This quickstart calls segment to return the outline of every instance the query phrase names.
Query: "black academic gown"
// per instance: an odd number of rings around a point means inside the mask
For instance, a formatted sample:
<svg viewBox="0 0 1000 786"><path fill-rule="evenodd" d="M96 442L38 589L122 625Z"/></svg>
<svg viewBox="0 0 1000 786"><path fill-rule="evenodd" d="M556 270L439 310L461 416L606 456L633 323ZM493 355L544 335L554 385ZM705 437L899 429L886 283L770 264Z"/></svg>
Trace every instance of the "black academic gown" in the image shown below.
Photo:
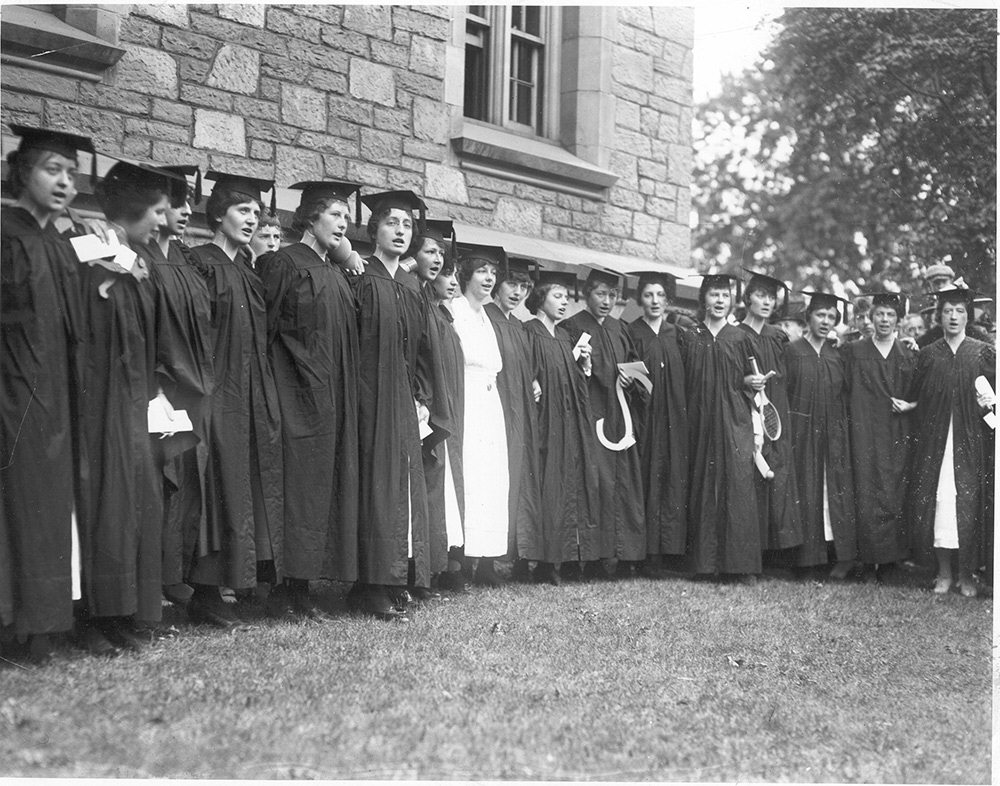
<svg viewBox="0 0 1000 786"><path fill-rule="evenodd" d="M203 266L197 264L190 250L178 241L170 241L166 257L156 242L144 246L141 253L148 262L156 285L156 370L157 382L174 409L187 411L194 430L163 438L151 434L154 456L163 479L163 585L179 584L186 575L194 557L207 555L209 542L219 540L219 534L208 532L206 503L210 396L214 382L212 367L211 304Z"/></svg>
<svg viewBox="0 0 1000 786"><path fill-rule="evenodd" d="M787 387L790 431L803 526L803 543L792 555L793 564L802 567L827 564L828 557L824 526L824 472L826 477L830 516L837 561L857 559L857 543L855 502L848 418L848 394L843 361L839 351L825 341L819 355L805 337L787 345L784 354L784 363L788 377Z"/></svg>
<svg viewBox="0 0 1000 786"><path fill-rule="evenodd" d="M647 543L642 476L638 447L634 445L622 451L612 451L597 443L597 459L599 478L600 519L602 530L602 557L630 561L640 561L646 558ZM637 355L622 322L609 316L601 323L588 311L584 310L560 323L567 331L575 344L584 332L590 334L592 350L592 374L588 379L590 414L596 432L596 421L603 420L604 437L613 442L619 441L624 434L625 426L623 415L616 391L616 382L619 372L616 364L637 360ZM637 383L627 395L627 401L642 396L644 392Z"/></svg>
<svg viewBox="0 0 1000 786"><path fill-rule="evenodd" d="M11 626L18 636L64 631L72 628L71 569L71 517L75 506L79 511L78 455L80 447L74 424L78 422L78 392L83 355L79 344L83 328L79 265L69 243L50 230L43 230L28 212L15 206L0 213L0 445L0 627Z"/></svg>
<svg viewBox="0 0 1000 786"><path fill-rule="evenodd" d="M538 522L541 507L537 449L537 417L533 391L533 382L536 378L531 337L520 320L513 316L507 317L497 304L491 302L485 305L485 310L494 328L503 364L502 369L497 378L499 392L505 420L508 455L509 489L509 551L512 558L523 558L522 554L537 551L540 534Z"/></svg>
<svg viewBox="0 0 1000 786"><path fill-rule="evenodd" d="M647 553L651 555L683 555L686 551L689 454L688 419L684 371L675 326L663 321L657 335L643 319L639 318L628 325L627 330L639 357L646 365L653 388L651 399L635 406L635 430L639 448L645 503L647 539Z"/></svg>
<svg viewBox="0 0 1000 786"><path fill-rule="evenodd" d="M141 254L132 269L139 275L108 270L100 264L81 266L87 361L84 377L83 426L89 469L89 504L81 526L83 590L89 612L98 617L136 615L140 620L157 621L161 618L162 512L162 477L156 467L148 431L147 404L157 394L156 282Z"/></svg>
<svg viewBox="0 0 1000 786"><path fill-rule="evenodd" d="M912 424L916 413L893 413L891 398L905 399L909 394L918 355L897 339L888 354L884 359L870 338L846 345L842 351L849 395L850 431L859 559L866 564L892 563L906 558L909 548L906 516L904 512L906 472L910 454Z"/></svg>
<svg viewBox="0 0 1000 786"><path fill-rule="evenodd" d="M992 345L966 337L954 353L943 338L921 350L908 399L917 402L916 438L911 458L911 477L908 491L910 520L913 526L913 544L917 556L928 565L933 563L933 535L937 487L950 422L952 427L957 499L959 558L962 568L971 572L986 563L985 544L991 542L994 523L988 513L992 505L994 432L982 420L983 413L977 403L974 382L979 375L985 376L995 390L996 352Z"/></svg>
<svg viewBox="0 0 1000 786"><path fill-rule="evenodd" d="M418 372L417 359L426 346L424 333L427 317L416 277L398 268L393 278L379 259L370 256L364 273L352 279L358 317L360 354L359 440L360 448L359 581L365 584L399 586L407 585L409 541L412 545L415 586L429 587L431 570L430 535L421 443L414 399L426 405L431 404L429 383Z"/></svg>
<svg viewBox="0 0 1000 786"><path fill-rule="evenodd" d="M447 569L448 540L447 536L445 450L455 489L460 517L464 517L464 478L462 458L462 440L464 424L464 376L465 362L460 340L452 325L453 317L446 307L434 300L430 287L426 284L421 287L427 316L426 329L426 343L428 351L418 354L418 362L422 375L427 378L434 393L430 409L429 425L434 432L423 440L422 446L429 521L432 574Z"/></svg>
<svg viewBox="0 0 1000 786"><path fill-rule="evenodd" d="M753 463L754 442L750 400L744 384L752 345L747 333L727 323L714 338L703 322L695 328L680 333L680 347L685 370L690 442L690 477L688 554L695 573L722 573L751 574L761 572L763 547L753 475L756 470Z"/></svg>
<svg viewBox="0 0 1000 786"><path fill-rule="evenodd" d="M782 360L785 346L788 342L786 334L766 323L759 334L744 323L739 326L749 336L760 371L765 374L772 370L778 372L766 382L765 393L776 409L782 425L782 433L778 440L772 441L765 436L762 451L763 456L775 476L768 481L758 472L753 473L762 530L762 548L772 550L786 549L800 545L803 541L801 515L798 503L799 498L796 475L794 471L786 383L786 372Z"/></svg>
<svg viewBox="0 0 1000 786"><path fill-rule="evenodd" d="M239 589L257 586L257 562L273 560L275 575L268 578L280 580L283 575L282 552L284 506L283 493L283 463L280 413L273 376L267 358L266 312L262 282L249 265L246 251L240 251L233 260L216 244L210 243L191 249L196 259L207 267L207 282L212 304L212 332L215 385L211 400L208 491L209 527L222 533L221 543L210 544L211 553L193 564L191 580L199 583L221 585Z"/></svg>
<svg viewBox="0 0 1000 786"><path fill-rule="evenodd" d="M561 326L556 326L554 337L538 319L525 323L524 328L531 335L534 363L542 393L537 406L537 437L541 501L538 538L531 542L531 550L519 553L522 558L553 563L599 560L602 552L598 491L599 483L596 459L597 446L589 411L589 395L586 379L572 352L575 343Z"/></svg>
<svg viewBox="0 0 1000 786"><path fill-rule="evenodd" d="M284 466L284 569L289 577L306 580L327 579L349 582L357 580L358 482L358 372L359 350L354 296L344 271L299 242L258 259L257 270L263 283L267 315L268 353L281 411Z"/></svg>

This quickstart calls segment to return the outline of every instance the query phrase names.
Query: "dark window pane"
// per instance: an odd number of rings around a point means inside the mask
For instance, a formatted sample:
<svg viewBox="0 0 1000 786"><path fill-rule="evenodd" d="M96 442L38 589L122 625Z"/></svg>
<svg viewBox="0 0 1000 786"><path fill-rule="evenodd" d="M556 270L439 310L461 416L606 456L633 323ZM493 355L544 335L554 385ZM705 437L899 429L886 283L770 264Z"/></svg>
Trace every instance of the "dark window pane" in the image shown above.
<svg viewBox="0 0 1000 786"><path fill-rule="evenodd" d="M468 8L468 13L480 17L486 17L485 6L481 5L469 5Z"/></svg>
<svg viewBox="0 0 1000 786"><path fill-rule="evenodd" d="M488 47L489 33L488 29L469 23L467 28L465 60L464 116L487 121L488 91Z"/></svg>
<svg viewBox="0 0 1000 786"><path fill-rule="evenodd" d="M538 6L525 6L525 25L522 29L526 32L536 36L541 37L541 8Z"/></svg>
<svg viewBox="0 0 1000 786"><path fill-rule="evenodd" d="M510 26L516 30L523 30L522 24L523 14L523 6L511 6L510 10L511 18Z"/></svg>

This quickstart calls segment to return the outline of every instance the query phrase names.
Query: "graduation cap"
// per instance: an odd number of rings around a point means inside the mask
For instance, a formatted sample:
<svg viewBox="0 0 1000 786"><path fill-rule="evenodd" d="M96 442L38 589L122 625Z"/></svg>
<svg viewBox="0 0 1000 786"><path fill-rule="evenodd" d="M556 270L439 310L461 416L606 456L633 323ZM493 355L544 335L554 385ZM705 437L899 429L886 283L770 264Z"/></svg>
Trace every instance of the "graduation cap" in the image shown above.
<svg viewBox="0 0 1000 786"><path fill-rule="evenodd" d="M799 293L810 297L810 302L807 311L818 309L835 308L838 312L838 316L842 314L843 321L847 322L847 308L850 304L850 300L825 292L803 290ZM844 304L842 311L839 304Z"/></svg>
<svg viewBox="0 0 1000 786"><path fill-rule="evenodd" d="M85 136L47 129L41 129L12 124L10 127L12 132L21 138L18 148L18 153L25 153L34 149L47 150L72 159L76 159L78 150L91 154L91 183L96 185L96 151L90 138Z"/></svg>
<svg viewBox="0 0 1000 786"><path fill-rule="evenodd" d="M863 292L861 296L871 298L871 309L881 306L887 306L894 309L900 318L906 313L907 309L908 299L906 295L900 292L893 292L885 290Z"/></svg>
<svg viewBox="0 0 1000 786"><path fill-rule="evenodd" d="M195 176L194 196L193 198L196 206L201 200L202 196L202 181L200 169L199 165L167 165L158 167L166 172L181 176L185 178L183 195L186 196L187 192L187 183L186 178L189 176ZM180 198L181 193L179 190L174 194L175 198Z"/></svg>
<svg viewBox="0 0 1000 786"><path fill-rule="evenodd" d="M538 261L530 257L518 256L509 256L507 259L507 266L504 275L504 279L509 279L510 275L515 273L526 277L531 280L538 271L539 267Z"/></svg>
<svg viewBox="0 0 1000 786"><path fill-rule="evenodd" d="M784 312L786 308L789 295L789 290L784 281L760 272L741 266L744 271L750 276L749 281L744 285L743 292L749 292L755 289L763 289L773 295L777 301L779 289L784 291L784 296L780 305L775 311Z"/></svg>
<svg viewBox="0 0 1000 786"><path fill-rule="evenodd" d="M649 283L657 283L662 286L668 300L673 300L676 296L676 285L677 277L664 271L655 270L637 272L638 282L636 290L636 299L639 300L644 289Z"/></svg>
<svg viewBox="0 0 1000 786"><path fill-rule="evenodd" d="M622 279L620 275L611 271L595 269L590 269L584 286L589 285L604 284L613 289L622 290Z"/></svg>
<svg viewBox="0 0 1000 786"><path fill-rule="evenodd" d="M418 230L422 235L426 228L426 205L422 199L410 190L397 190L365 195L361 197L361 201L370 208L373 213L389 209L400 209L408 212L419 211L419 219Z"/></svg>
<svg viewBox="0 0 1000 786"><path fill-rule="evenodd" d="M950 288L934 292L937 304L958 302L965 303L971 308L974 304L977 298L984 297L979 293L964 287L950 287Z"/></svg>
<svg viewBox="0 0 1000 786"><path fill-rule="evenodd" d="M537 270L535 280L535 287L550 285L559 285L564 287L573 293L574 297L577 297L578 280L576 274L571 271Z"/></svg>
<svg viewBox="0 0 1000 786"><path fill-rule="evenodd" d="M460 263L464 263L477 261L481 263L478 268L487 263L495 265L499 271L505 270L507 265L507 256L505 251L502 247L477 244L459 244Z"/></svg>
<svg viewBox="0 0 1000 786"><path fill-rule="evenodd" d="M798 310L783 314L777 313L772 316L772 323L788 320L798 322L806 327L808 323L803 309L798 309Z"/></svg>
<svg viewBox="0 0 1000 786"><path fill-rule="evenodd" d="M734 282L736 286L736 298L740 298L742 291L742 281L739 277L728 274L715 273L703 275L701 283L699 287L699 302L701 302L709 289L730 289Z"/></svg>
<svg viewBox="0 0 1000 786"><path fill-rule="evenodd" d="M457 235L454 229L454 224L452 220L448 219L425 219L426 226L422 232L420 232L420 236L432 239L438 242L443 248L447 245L450 245L450 250L453 257L457 258L458 254Z"/></svg>
<svg viewBox="0 0 1000 786"><path fill-rule="evenodd" d="M276 216L276 191L273 180L265 179L210 170L205 174L204 178L215 182L215 191L220 189L245 195L249 198L262 203L261 195L263 191L271 190L270 211L271 216Z"/></svg>
<svg viewBox="0 0 1000 786"><path fill-rule="evenodd" d="M149 187L160 188L169 196L176 194L179 188L187 189L187 181L184 175L152 165L111 156L116 162L104 176L104 183L108 185L122 184L137 187Z"/></svg>
<svg viewBox="0 0 1000 786"><path fill-rule="evenodd" d="M360 192L362 185L351 181L305 181L294 184L287 188L301 191L300 204L304 204L318 200L330 199L349 204L350 195L355 194L355 226L361 226L361 206L362 198Z"/></svg>

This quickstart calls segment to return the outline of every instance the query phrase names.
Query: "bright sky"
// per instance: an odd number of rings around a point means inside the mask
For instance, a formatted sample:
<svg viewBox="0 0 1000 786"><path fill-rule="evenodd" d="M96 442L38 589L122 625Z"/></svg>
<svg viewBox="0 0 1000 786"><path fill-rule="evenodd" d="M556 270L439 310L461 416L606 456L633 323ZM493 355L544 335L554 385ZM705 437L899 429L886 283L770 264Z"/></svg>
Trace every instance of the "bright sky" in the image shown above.
<svg viewBox="0 0 1000 786"><path fill-rule="evenodd" d="M739 72L753 64L772 36L774 25L770 23L782 13L781 5L758 2L753 4L726 2L699 3L695 8L694 57L694 99L697 104L718 91L722 74Z"/></svg>

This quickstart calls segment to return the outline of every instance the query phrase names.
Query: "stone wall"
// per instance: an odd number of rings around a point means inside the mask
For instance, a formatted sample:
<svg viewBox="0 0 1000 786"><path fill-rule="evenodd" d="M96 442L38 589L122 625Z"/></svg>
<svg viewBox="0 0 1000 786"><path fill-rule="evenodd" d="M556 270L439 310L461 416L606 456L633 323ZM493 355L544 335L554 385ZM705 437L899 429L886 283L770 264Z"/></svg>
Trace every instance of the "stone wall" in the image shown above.
<svg viewBox="0 0 1000 786"><path fill-rule="evenodd" d="M675 8L619 8L613 55L614 132L606 166L620 178L603 201L463 170L450 144L455 109L446 104L446 50L459 12L448 6L135 4L121 22L119 43L127 54L96 83L14 67L3 68L2 123L21 123L70 129L93 136L100 151L163 163L197 163L204 167L276 179L280 187L304 179L338 178L362 181L368 190L410 188L428 197L434 214L485 227L638 258L688 265L691 149L691 59L693 11Z"/></svg>

